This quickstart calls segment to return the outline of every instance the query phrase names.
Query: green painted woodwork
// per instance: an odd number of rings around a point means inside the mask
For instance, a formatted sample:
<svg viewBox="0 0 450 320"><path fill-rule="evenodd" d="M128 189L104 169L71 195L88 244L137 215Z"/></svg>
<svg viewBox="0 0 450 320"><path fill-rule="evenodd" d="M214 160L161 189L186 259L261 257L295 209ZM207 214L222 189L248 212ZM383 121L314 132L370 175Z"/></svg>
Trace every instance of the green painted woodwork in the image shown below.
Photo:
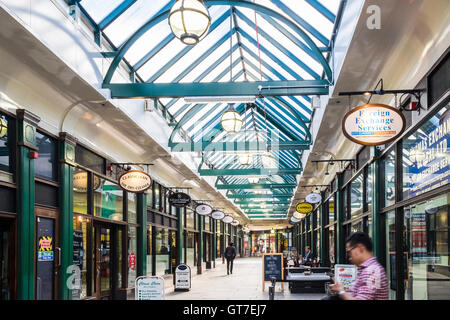
<svg viewBox="0 0 450 320"><path fill-rule="evenodd" d="M17 300L33 300L35 297L35 200L35 173L34 160L29 157L29 152L37 150L36 143L36 128L40 118L23 109L17 110L17 130L18 134L17 161L17 263Z"/></svg>
<svg viewBox="0 0 450 320"><path fill-rule="evenodd" d="M372 236L373 250L373 254L377 257L378 261L383 261L381 256L382 252L380 245L381 241L381 228L380 205L380 192L379 192L381 184L380 178L381 176L381 172L380 160L378 159L380 152L374 145L371 149L371 156L376 159L371 165L373 170L372 171L372 179L373 183L372 188L372 203L373 201L372 210Z"/></svg>
<svg viewBox="0 0 450 320"><path fill-rule="evenodd" d="M59 276L58 291L58 298L61 300L72 300L72 291L67 284L67 282L72 273L69 267L73 265L73 183L75 152L75 139L65 133L60 133L59 150L59 167L60 179L59 200L60 206L59 225L59 236L61 251L61 264Z"/></svg>
<svg viewBox="0 0 450 320"><path fill-rule="evenodd" d="M137 259L136 264L137 277L147 275L147 193L137 193L137 223L140 225L137 229Z"/></svg>
<svg viewBox="0 0 450 320"><path fill-rule="evenodd" d="M324 260L325 254L325 249L324 251L326 241L325 241L324 237L325 233L324 227L325 217L325 209L324 211L325 205L323 200L320 205L320 251L320 260L322 264L324 263L325 259ZM322 193L322 199L324 199L324 195Z"/></svg>
<svg viewBox="0 0 450 320"><path fill-rule="evenodd" d="M237 194L227 194L227 197L231 199L264 199L283 198L290 198L294 195L292 194L268 194L270 195L262 194L243 194L245 195ZM254 202L249 202L252 203Z"/></svg>
<svg viewBox="0 0 450 320"><path fill-rule="evenodd" d="M247 175L256 176L280 175L288 175L292 174L294 175L302 173L302 169L298 168L286 168L288 169L281 168L274 168L270 169L260 168L255 168L253 169L199 169L200 176L222 176L226 175L249 176Z"/></svg>
<svg viewBox="0 0 450 320"><path fill-rule="evenodd" d="M204 239L205 239L203 230L204 224L204 217L202 216L198 216L199 221L198 225L199 229L199 262L200 262L197 267L198 273L201 274L202 272L202 268L204 253L203 247L204 245Z"/></svg>
<svg viewBox="0 0 450 320"><path fill-rule="evenodd" d="M337 174L337 181L336 204L335 206L336 210L336 217L337 221L336 228L336 236L337 240L336 247L336 256L337 254L336 260L338 264L344 263L345 251L345 245L344 241L343 228L342 224L344 220L343 206L342 199L342 191L341 191L343 175L341 174Z"/></svg>
<svg viewBox="0 0 450 320"><path fill-rule="evenodd" d="M182 208L176 208L177 224L177 254L178 264L184 263L183 250L184 246L183 227L183 215L184 209Z"/></svg>
<svg viewBox="0 0 450 320"><path fill-rule="evenodd" d="M272 142L262 141L239 141L217 142L206 141L192 142L175 142L169 141L168 144L172 152L195 152L199 151L210 152L237 151L263 151L272 150L276 151L281 150L308 150L310 147L310 143L303 141L276 141Z"/></svg>
<svg viewBox="0 0 450 320"><path fill-rule="evenodd" d="M278 81L231 82L218 82L204 83L200 82L194 83L146 83L118 84L104 83L102 88L107 88L111 90L111 98L125 99L130 98L180 98L194 96L259 96L261 92L258 87L268 88L272 89L263 91L264 96L287 96L328 95L329 91L329 84L327 80L280 80Z"/></svg>
<svg viewBox="0 0 450 320"><path fill-rule="evenodd" d="M213 219L211 219L212 226L212 230L213 234L212 235L212 260L215 267L215 261L217 257L217 239L216 228L217 220Z"/></svg>
<svg viewBox="0 0 450 320"><path fill-rule="evenodd" d="M290 188L294 188L298 186L295 184L290 184L286 183L284 184L228 184L224 185L220 184L216 185L216 188L220 190L235 189L269 189Z"/></svg>

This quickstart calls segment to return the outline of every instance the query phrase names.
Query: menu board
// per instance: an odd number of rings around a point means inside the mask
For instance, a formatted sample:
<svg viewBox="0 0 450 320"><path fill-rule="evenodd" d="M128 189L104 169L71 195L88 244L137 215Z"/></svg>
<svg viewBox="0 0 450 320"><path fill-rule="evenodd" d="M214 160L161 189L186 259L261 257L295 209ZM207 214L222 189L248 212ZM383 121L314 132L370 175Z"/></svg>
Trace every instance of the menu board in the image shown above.
<svg viewBox="0 0 450 320"><path fill-rule="evenodd" d="M343 287L345 292L349 294L353 294L353 287L357 272L356 267L355 265L336 264L335 267L335 281L340 283Z"/></svg>
<svg viewBox="0 0 450 320"><path fill-rule="evenodd" d="M281 253L276 253L278 254L264 254L263 257L263 271L264 281L271 281L271 277L276 277L277 280L282 280L283 258Z"/></svg>
<svg viewBox="0 0 450 320"><path fill-rule="evenodd" d="M83 233L82 231L74 230L73 233L73 263L82 269L83 261L83 256L84 252L83 247Z"/></svg>

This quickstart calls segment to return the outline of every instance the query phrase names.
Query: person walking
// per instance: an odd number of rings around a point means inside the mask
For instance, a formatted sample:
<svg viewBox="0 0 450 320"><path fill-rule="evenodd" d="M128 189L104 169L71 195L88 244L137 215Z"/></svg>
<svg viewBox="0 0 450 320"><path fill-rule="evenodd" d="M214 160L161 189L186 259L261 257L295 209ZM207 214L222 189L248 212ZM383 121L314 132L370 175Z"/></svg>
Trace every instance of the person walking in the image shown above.
<svg viewBox="0 0 450 320"><path fill-rule="evenodd" d="M234 245L233 243L229 243L229 246L225 249L224 256L226 258L227 262L227 275L232 274L233 268L233 261L236 255L236 251L234 247L232 246Z"/></svg>
<svg viewBox="0 0 450 320"><path fill-rule="evenodd" d="M312 262L313 262L314 256L309 246L306 246L305 250L305 254L304 261L303 261L305 266L311 266Z"/></svg>
<svg viewBox="0 0 450 320"><path fill-rule="evenodd" d="M353 296L346 293L342 285L333 278L334 284L330 285L330 288L333 292L338 293L339 298L343 300L388 300L388 287L386 274L384 268L377 261L376 257L373 256L372 251L372 242L369 236L363 232L357 232L350 235L346 240L346 249L350 262L357 266L357 275L353 287Z"/></svg>

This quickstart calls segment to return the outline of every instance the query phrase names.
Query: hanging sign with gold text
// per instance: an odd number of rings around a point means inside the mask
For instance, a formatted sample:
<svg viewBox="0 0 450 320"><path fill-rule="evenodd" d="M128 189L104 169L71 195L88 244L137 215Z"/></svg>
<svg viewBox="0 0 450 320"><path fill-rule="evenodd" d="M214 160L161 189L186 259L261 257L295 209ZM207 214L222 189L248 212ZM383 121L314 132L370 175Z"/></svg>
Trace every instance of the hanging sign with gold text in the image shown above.
<svg viewBox="0 0 450 320"><path fill-rule="evenodd" d="M152 183L151 177L146 173L142 171L136 170L131 170L121 175L119 179L119 185L126 191L136 193L140 193L145 191L151 187Z"/></svg>

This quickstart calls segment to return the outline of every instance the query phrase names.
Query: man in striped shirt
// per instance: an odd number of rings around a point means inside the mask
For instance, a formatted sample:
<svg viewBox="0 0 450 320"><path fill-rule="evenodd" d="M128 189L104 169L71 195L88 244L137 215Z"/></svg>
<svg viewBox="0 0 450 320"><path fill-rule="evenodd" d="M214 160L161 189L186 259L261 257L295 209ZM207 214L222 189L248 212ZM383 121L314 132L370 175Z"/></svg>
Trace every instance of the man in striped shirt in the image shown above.
<svg viewBox="0 0 450 320"><path fill-rule="evenodd" d="M346 251L350 261L357 266L357 276L353 286L353 295L347 294L340 283L336 283L330 286L331 290L339 294L339 297L344 300L388 300L388 289L387 280L384 268L378 263L372 252L372 243L370 238L366 233L360 232L356 232L349 236L346 241Z"/></svg>

